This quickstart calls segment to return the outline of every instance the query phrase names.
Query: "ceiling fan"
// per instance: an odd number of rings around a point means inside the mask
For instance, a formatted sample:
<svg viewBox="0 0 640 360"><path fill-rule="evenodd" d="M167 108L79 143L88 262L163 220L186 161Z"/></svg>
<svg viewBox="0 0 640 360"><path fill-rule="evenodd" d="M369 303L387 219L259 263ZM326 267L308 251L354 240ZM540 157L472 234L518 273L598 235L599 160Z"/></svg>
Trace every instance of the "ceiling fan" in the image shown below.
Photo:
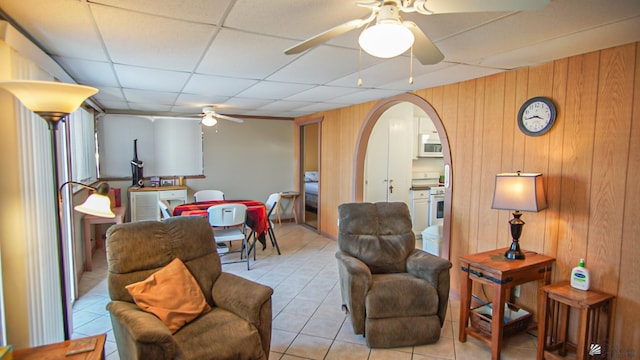
<svg viewBox="0 0 640 360"><path fill-rule="evenodd" d="M222 119L232 121L238 123L243 123L244 120L237 118L231 117L226 115L220 114L214 111L214 107L210 106L207 106L202 108L202 113L197 115L202 117L202 124L206 126L213 126L217 124L218 119Z"/></svg>
<svg viewBox="0 0 640 360"><path fill-rule="evenodd" d="M360 47L368 53L376 57L387 58L398 56L413 46L413 53L423 65L435 64L443 60L444 56L431 40L413 21L402 21L401 13L410 13L415 12L425 15L430 15L450 13L508 11L531 10L543 9L550 0L359 0L355 5L371 9L371 14L367 18L352 20L332 28L301 42L283 52L288 55L301 53L349 31L366 26L359 38ZM375 18L375 24L369 26Z"/></svg>

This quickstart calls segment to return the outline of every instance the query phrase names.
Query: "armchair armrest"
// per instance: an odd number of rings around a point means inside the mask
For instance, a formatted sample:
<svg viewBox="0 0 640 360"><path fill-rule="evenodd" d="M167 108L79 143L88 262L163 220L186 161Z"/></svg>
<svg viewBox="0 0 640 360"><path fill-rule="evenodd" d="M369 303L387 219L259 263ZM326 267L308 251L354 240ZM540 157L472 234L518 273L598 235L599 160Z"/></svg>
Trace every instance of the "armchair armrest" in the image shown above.
<svg viewBox="0 0 640 360"><path fill-rule="evenodd" d="M212 297L215 305L231 312L243 318L252 324L257 328L261 338L263 347L265 354L269 354L271 341L272 309L271 297L273 293L273 289L267 286L254 282L233 274L222 272L214 284L212 290Z"/></svg>
<svg viewBox="0 0 640 360"><path fill-rule="evenodd" d="M445 259L441 258L420 250L416 249L408 256L406 262L407 268L407 272L415 276L423 279L429 282L436 288L439 297L438 314L442 326L445 319L450 287L450 277L449 270L452 266L451 262Z"/></svg>
<svg viewBox="0 0 640 360"><path fill-rule="evenodd" d="M159 318L152 314L144 311L135 304L124 301L112 301L106 305L110 314L120 356L123 356L128 359L134 359L151 358L156 354L158 358L173 358L180 351L169 329Z"/></svg>
<svg viewBox="0 0 640 360"><path fill-rule="evenodd" d="M351 315L352 325L356 334L364 334L364 325L366 316L365 309L365 298L372 282L372 276L369 268L364 262L343 252L339 251L335 254L338 261L338 266L342 299L344 304Z"/></svg>
<svg viewBox="0 0 640 360"><path fill-rule="evenodd" d="M222 272L214 284L212 291L212 296L216 306L223 308L234 313L248 321L254 324L260 324L260 313L262 306L270 300L273 291L270 287L254 282L233 274Z"/></svg>

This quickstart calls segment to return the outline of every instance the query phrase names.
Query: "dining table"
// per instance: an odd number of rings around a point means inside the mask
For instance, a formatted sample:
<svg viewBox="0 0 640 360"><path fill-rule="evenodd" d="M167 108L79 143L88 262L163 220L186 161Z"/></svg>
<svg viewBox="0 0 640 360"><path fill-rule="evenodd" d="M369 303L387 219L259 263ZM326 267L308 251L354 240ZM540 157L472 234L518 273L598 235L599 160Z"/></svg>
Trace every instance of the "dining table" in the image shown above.
<svg viewBox="0 0 640 360"><path fill-rule="evenodd" d="M173 209L172 216L199 216L208 217L208 208L215 205L228 204L244 204L247 208L245 224L253 231L258 241L262 244L263 250L266 248L266 237L269 224L268 223L266 208L263 202L255 200L228 200L212 200L188 203L178 205Z"/></svg>

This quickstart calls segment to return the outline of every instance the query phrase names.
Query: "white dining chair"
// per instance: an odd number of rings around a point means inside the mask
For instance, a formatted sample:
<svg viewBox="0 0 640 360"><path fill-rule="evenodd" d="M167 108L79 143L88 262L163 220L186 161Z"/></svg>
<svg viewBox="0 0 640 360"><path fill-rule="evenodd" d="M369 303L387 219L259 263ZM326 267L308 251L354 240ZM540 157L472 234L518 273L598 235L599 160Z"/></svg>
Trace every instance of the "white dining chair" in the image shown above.
<svg viewBox="0 0 640 360"><path fill-rule="evenodd" d="M224 200L224 194L222 191L218 190L201 190L194 193L194 201L196 202L214 200Z"/></svg>
<svg viewBox="0 0 640 360"><path fill-rule="evenodd" d="M242 262L247 262L247 270L250 270L249 255L249 248L248 244L245 224L247 207L242 204L229 203L231 204L225 204L215 205L208 208L208 216L209 222L213 229L215 242L219 247L219 251L220 256L226 256L232 253L240 253L240 260L226 261L222 264ZM240 249L236 251L231 251L230 248L224 249L224 245L233 241L241 241L242 244Z"/></svg>
<svg viewBox="0 0 640 360"><path fill-rule="evenodd" d="M160 210L161 218L164 219L170 218L172 217L172 213L170 204L165 200L158 200L158 205Z"/></svg>

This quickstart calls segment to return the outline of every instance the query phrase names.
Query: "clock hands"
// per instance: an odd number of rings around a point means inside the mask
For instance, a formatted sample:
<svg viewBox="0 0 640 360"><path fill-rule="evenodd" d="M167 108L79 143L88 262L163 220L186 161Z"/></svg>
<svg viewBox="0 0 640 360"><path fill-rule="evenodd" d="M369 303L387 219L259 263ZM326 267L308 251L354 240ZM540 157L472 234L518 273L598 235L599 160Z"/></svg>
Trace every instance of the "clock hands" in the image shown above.
<svg viewBox="0 0 640 360"><path fill-rule="evenodd" d="M525 119L528 120L535 118L541 119L543 118L538 115L534 115Z"/></svg>

